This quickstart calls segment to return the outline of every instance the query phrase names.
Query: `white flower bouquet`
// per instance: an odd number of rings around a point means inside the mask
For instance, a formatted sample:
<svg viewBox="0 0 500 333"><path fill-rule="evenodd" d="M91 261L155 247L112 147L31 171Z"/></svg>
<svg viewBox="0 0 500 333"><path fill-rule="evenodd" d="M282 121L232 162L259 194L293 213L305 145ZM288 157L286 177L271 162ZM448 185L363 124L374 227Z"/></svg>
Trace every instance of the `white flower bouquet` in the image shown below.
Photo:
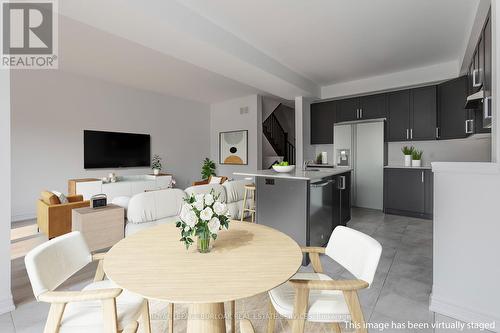
<svg viewBox="0 0 500 333"><path fill-rule="evenodd" d="M185 202L182 207L180 216L180 220L175 224L181 231L181 237L180 241L185 243L187 250L194 241L192 238L197 237L198 250L203 253L210 251L210 239L216 240L218 231L224 228L228 229L229 225L229 218L227 214L227 205L219 201L219 195L215 195L213 190L208 194L202 194L192 195L184 200Z"/></svg>

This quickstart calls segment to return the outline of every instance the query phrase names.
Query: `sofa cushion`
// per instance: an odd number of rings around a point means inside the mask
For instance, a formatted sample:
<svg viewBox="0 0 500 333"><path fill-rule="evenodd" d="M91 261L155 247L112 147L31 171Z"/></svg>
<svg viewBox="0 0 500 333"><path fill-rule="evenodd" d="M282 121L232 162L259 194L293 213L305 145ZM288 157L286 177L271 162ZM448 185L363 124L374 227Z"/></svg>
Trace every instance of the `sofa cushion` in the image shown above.
<svg viewBox="0 0 500 333"><path fill-rule="evenodd" d="M185 191L188 196L200 194L209 194L213 189L216 196L219 195L219 201L222 202L226 202L226 192L223 186L224 185L216 184L205 184L207 185L202 185L192 186L186 189Z"/></svg>
<svg viewBox="0 0 500 333"><path fill-rule="evenodd" d="M168 217L154 221L150 222L138 223L127 223L125 229L125 236L128 236L142 230L159 225L167 223L175 223L180 220L180 216L171 216L173 217Z"/></svg>
<svg viewBox="0 0 500 333"><path fill-rule="evenodd" d="M226 196L227 203L231 203L241 201L243 200L245 191L245 185L246 185L254 183L250 180L239 180L235 181L226 181L222 186L225 188Z"/></svg>
<svg viewBox="0 0 500 333"><path fill-rule="evenodd" d="M127 214L127 219L129 223L144 223L159 220L165 218L179 215L185 195L184 191L177 189L166 189L157 191L140 193L132 197L129 202Z"/></svg>
<svg viewBox="0 0 500 333"><path fill-rule="evenodd" d="M50 205L57 205L61 203L58 197L53 193L49 191L42 191L41 194L41 199L45 204Z"/></svg>

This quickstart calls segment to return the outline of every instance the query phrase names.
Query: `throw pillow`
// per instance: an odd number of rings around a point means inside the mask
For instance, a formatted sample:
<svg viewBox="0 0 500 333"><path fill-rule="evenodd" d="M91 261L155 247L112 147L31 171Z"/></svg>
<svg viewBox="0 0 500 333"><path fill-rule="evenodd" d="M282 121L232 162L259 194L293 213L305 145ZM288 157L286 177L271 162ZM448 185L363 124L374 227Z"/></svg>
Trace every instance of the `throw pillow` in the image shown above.
<svg viewBox="0 0 500 333"><path fill-rule="evenodd" d="M65 204L69 202L66 196L60 192L56 191L52 191L52 193L58 197L61 204Z"/></svg>
<svg viewBox="0 0 500 333"><path fill-rule="evenodd" d="M220 177L212 176L210 179L209 185L210 184L220 184L222 179L222 177Z"/></svg>

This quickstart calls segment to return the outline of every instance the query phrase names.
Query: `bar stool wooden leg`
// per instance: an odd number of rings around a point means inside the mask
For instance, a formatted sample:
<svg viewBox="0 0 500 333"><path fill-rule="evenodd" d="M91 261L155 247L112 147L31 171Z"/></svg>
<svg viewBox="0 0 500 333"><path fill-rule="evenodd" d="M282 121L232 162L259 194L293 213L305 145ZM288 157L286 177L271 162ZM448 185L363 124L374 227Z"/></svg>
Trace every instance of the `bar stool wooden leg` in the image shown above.
<svg viewBox="0 0 500 333"><path fill-rule="evenodd" d="M254 223L255 223L255 217L256 209L255 211L256 205L255 197L256 191L254 190L252 190L252 195L251 216L251 222Z"/></svg>
<svg viewBox="0 0 500 333"><path fill-rule="evenodd" d="M242 210L241 211L241 222L243 222L246 209L247 195L247 190L245 189L244 197L243 202Z"/></svg>

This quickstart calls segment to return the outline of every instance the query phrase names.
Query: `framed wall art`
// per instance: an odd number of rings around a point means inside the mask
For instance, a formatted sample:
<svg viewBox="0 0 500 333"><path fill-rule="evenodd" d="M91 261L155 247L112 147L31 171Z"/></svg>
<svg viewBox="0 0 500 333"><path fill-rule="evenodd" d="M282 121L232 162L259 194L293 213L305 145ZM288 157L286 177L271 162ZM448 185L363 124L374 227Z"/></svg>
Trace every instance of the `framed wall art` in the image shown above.
<svg viewBox="0 0 500 333"><path fill-rule="evenodd" d="M219 164L240 165L248 165L248 130L237 130L239 131L220 132L219 137Z"/></svg>

